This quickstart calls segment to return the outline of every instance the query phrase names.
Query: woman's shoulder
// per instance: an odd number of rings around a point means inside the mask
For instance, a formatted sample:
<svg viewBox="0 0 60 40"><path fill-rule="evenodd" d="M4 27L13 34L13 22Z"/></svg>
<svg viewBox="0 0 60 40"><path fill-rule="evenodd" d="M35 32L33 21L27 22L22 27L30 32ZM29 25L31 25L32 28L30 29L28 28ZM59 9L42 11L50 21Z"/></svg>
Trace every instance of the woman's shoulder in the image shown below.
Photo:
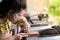
<svg viewBox="0 0 60 40"><path fill-rule="evenodd" d="M21 19L27 20L26 17L22 16L21 15Z"/></svg>

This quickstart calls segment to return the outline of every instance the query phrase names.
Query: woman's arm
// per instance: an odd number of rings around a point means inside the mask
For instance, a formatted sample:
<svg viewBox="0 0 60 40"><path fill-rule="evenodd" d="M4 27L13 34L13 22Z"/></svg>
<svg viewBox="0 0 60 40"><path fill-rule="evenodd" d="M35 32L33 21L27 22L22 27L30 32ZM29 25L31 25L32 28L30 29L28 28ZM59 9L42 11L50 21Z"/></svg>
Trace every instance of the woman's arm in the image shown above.
<svg viewBox="0 0 60 40"><path fill-rule="evenodd" d="M39 36L39 32L31 32L27 33L20 33L13 36L13 37L15 40L20 39L21 40L23 36L24 37L32 37Z"/></svg>
<svg viewBox="0 0 60 40"><path fill-rule="evenodd" d="M23 24L23 27L28 34L30 26L30 25L27 21L26 19Z"/></svg>
<svg viewBox="0 0 60 40"><path fill-rule="evenodd" d="M22 17L23 25L24 30L25 29L27 33L29 32L30 24L28 23L26 18L24 17Z"/></svg>
<svg viewBox="0 0 60 40"><path fill-rule="evenodd" d="M23 37L30 37L39 36L39 32L30 32L28 33L21 33L17 34L18 36L21 35Z"/></svg>
<svg viewBox="0 0 60 40"><path fill-rule="evenodd" d="M39 36L39 32L29 32L28 34L28 38L29 37Z"/></svg>

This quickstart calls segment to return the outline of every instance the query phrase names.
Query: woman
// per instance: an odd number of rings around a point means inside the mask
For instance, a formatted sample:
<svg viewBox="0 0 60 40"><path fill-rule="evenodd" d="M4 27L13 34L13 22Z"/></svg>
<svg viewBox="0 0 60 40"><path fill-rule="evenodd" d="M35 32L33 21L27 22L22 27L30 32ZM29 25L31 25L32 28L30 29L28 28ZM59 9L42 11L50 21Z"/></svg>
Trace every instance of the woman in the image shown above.
<svg viewBox="0 0 60 40"><path fill-rule="evenodd" d="M13 37L12 36L10 32L8 24L9 26L9 24L8 20L15 24L15 23L22 24L23 25L23 29L25 29L28 33L28 27L30 26L27 21L25 17L23 16L22 15L22 14L28 12L26 10L26 6L22 0L2 0L0 3L0 40L6 40L4 39L9 40L13 40L15 38ZM18 35L17 34L17 36L18 36ZM19 34L19 36L20 36L20 35Z"/></svg>
<svg viewBox="0 0 60 40"><path fill-rule="evenodd" d="M22 13L26 13L26 6L22 0L2 0L0 3L0 40L19 40L19 37L21 39L23 37L35 36L39 36L40 32L29 32L28 29L29 25L30 26L27 21L25 17L22 16ZM13 23L17 23L21 24L21 22L25 31L26 29L27 33L23 33L17 34L13 36L12 35L10 32L9 28L8 24L9 26L9 22L7 21L11 21Z"/></svg>

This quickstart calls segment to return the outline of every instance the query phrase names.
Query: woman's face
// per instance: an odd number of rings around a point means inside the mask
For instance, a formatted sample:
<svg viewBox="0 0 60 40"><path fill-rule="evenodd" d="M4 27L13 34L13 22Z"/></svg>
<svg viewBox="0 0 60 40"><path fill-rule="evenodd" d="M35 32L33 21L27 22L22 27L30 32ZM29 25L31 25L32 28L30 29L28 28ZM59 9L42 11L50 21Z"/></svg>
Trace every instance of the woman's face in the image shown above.
<svg viewBox="0 0 60 40"><path fill-rule="evenodd" d="M18 15L26 16L24 15L27 14L27 9L25 9L23 10L22 8L21 12L18 13Z"/></svg>
<svg viewBox="0 0 60 40"><path fill-rule="evenodd" d="M20 18L21 14L23 17L25 13L26 15L27 11L28 10L23 9L25 10L21 10L21 11L14 14L12 13L14 12L10 11L8 13L8 19L12 22L16 22L21 19Z"/></svg>

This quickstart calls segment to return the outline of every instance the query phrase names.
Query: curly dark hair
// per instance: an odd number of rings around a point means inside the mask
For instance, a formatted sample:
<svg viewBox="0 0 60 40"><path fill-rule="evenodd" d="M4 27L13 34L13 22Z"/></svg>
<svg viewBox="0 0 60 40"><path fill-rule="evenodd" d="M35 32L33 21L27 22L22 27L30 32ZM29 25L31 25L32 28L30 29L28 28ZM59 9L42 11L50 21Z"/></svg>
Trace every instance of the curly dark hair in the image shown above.
<svg viewBox="0 0 60 40"><path fill-rule="evenodd" d="M11 10L16 13L17 12L21 11L21 9L26 9L26 4L22 1L24 0L2 0L2 2L0 2L0 18L3 18L7 16L9 10ZM14 14L14 13L13 12L13 14Z"/></svg>

